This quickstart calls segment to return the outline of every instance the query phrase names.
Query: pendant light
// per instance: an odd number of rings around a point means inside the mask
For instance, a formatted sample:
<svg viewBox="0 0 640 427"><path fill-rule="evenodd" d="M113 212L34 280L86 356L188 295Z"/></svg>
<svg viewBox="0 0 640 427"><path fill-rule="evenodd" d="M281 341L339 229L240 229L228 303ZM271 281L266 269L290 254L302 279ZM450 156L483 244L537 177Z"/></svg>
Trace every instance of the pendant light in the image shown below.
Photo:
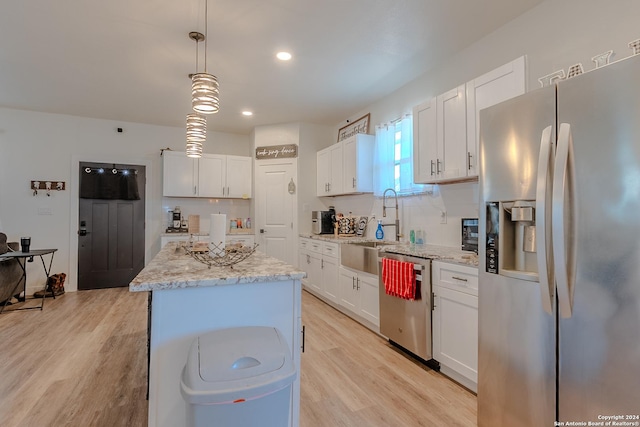
<svg viewBox="0 0 640 427"><path fill-rule="evenodd" d="M219 87L217 79L214 75L207 73L207 40L208 36L207 32L208 28L208 0L205 0L205 31L204 38L205 42L204 69L203 73L196 72L192 77L192 107L195 112L202 114L212 114L219 112Z"/></svg>
<svg viewBox="0 0 640 427"><path fill-rule="evenodd" d="M206 117L196 113L191 113L187 115L186 122L186 156L191 157L198 158L202 156L203 149L203 145L206 140Z"/></svg>
<svg viewBox="0 0 640 427"><path fill-rule="evenodd" d="M197 113L189 113L186 118L186 155L189 157L198 158L202 156L203 146L206 140L206 117ZM198 43L206 38L202 33L196 32L190 32L189 37L196 42L196 72L198 68Z"/></svg>

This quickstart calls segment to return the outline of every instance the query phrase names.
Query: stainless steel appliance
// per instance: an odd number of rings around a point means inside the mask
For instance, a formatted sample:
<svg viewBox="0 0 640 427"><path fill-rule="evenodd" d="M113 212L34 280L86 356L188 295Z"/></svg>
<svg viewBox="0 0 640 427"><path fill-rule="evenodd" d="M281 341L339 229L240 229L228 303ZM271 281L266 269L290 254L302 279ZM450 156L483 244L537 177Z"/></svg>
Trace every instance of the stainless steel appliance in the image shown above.
<svg viewBox="0 0 640 427"><path fill-rule="evenodd" d="M312 211L312 234L330 234L334 233L334 225L336 220L335 215L335 210L330 210L326 211Z"/></svg>
<svg viewBox="0 0 640 427"><path fill-rule="evenodd" d="M391 253L381 253L378 264L379 274L380 333L388 338L390 342L403 348L426 361L430 361L432 357L431 299L430 260ZM385 287L382 281L382 258L387 258L414 263L416 270L416 299L412 301L385 294Z"/></svg>
<svg viewBox="0 0 640 427"><path fill-rule="evenodd" d="M640 207L640 54L481 111L480 182L478 426L565 426L570 421L587 424L601 422L603 416L620 415L623 421L637 422L640 408L640 227L637 215Z"/></svg>
<svg viewBox="0 0 640 427"><path fill-rule="evenodd" d="M461 218L461 249L467 251L478 252L478 218Z"/></svg>

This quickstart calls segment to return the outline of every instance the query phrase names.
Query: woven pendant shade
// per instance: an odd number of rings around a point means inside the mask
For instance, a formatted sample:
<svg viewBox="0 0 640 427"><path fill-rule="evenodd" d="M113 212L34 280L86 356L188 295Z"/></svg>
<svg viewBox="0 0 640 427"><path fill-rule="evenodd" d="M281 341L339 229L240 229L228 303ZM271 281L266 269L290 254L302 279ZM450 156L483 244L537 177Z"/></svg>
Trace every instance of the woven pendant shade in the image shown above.
<svg viewBox="0 0 640 427"><path fill-rule="evenodd" d="M203 150L203 145L206 140L206 118L196 113L191 113L187 115L186 124L186 152L187 156L197 158L202 156Z"/></svg>
<svg viewBox="0 0 640 427"><path fill-rule="evenodd" d="M192 76L192 107L195 112L202 114L211 114L219 112L219 87L217 79L215 76L207 73L197 73Z"/></svg>

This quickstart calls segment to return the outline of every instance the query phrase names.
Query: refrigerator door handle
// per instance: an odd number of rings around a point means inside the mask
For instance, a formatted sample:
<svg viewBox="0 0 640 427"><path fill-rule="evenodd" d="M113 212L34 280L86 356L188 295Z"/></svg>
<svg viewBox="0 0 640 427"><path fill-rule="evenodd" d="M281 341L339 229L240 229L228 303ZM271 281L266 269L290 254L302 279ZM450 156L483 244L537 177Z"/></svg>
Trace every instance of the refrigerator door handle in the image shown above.
<svg viewBox="0 0 640 427"><path fill-rule="evenodd" d="M573 302L573 294L575 283L576 259L575 206L574 193L575 175L573 152L573 144L570 124L562 123L559 128L555 167L553 176L552 221L553 254L556 276L559 310L561 317L568 318L572 316Z"/></svg>
<svg viewBox="0 0 640 427"><path fill-rule="evenodd" d="M551 244L551 202L550 198L552 190L552 168L554 164L555 155L552 138L552 126L548 126L543 130L541 138L539 155L536 196L536 205L535 218L537 233L537 257L539 282L543 309L549 314L553 314L554 281L553 252Z"/></svg>

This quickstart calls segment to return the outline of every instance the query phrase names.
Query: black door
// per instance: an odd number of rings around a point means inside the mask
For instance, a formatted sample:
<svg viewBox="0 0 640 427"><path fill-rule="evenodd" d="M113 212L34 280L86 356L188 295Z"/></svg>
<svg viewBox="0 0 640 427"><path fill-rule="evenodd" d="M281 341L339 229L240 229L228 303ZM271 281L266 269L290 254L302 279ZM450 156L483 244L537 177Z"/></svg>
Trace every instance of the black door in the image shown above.
<svg viewBox="0 0 640 427"><path fill-rule="evenodd" d="M80 162L80 185L78 241L78 289L82 290L115 287L126 287L144 266L145 238L145 167L138 165L107 164Z"/></svg>

